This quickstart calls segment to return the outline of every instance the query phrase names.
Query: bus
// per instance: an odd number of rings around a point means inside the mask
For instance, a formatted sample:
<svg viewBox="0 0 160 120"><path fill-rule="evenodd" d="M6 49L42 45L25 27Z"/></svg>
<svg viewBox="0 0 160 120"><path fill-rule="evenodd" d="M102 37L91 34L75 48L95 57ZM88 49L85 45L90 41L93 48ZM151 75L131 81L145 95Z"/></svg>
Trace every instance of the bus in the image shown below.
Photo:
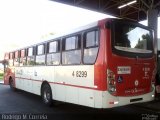
<svg viewBox="0 0 160 120"><path fill-rule="evenodd" d="M95 108L109 108L121 106L135 103L151 101L155 98L155 88L156 62L156 56L154 50L153 31L147 27L135 22L127 20L106 18L107 19L100 20L85 26L53 36L53 38L37 44L5 53L4 59L7 63L4 78L4 84L9 85L12 90L18 89L32 93L41 96L44 103L50 106L55 101L60 101Z"/></svg>

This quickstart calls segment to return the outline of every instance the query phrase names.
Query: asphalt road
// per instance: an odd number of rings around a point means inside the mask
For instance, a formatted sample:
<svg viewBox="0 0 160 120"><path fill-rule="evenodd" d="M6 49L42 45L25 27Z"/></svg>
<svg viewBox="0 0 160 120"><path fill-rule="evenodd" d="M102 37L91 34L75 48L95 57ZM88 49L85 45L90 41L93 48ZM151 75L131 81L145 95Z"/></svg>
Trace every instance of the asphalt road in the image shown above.
<svg viewBox="0 0 160 120"><path fill-rule="evenodd" d="M49 120L49 119L56 120L64 120L69 119L78 120L76 119L85 120L90 120L88 119L94 120L98 120L103 119L101 120L114 119L119 119L117 120L125 119L129 120L134 119L147 120L147 118L154 118L154 120L156 120L160 119L160 115L159 111L155 110L148 109L144 107L142 107L138 105L131 105L120 107L109 109L95 109L87 107L76 105L65 103L61 103L57 105L52 107L48 107L43 104L40 96L38 96L22 91L18 91L14 92L10 90L9 86L7 86L0 84L0 119L2 119L6 120L10 118L17 119L17 120L22 119L38 120L42 119ZM153 119L148 119L151 120Z"/></svg>

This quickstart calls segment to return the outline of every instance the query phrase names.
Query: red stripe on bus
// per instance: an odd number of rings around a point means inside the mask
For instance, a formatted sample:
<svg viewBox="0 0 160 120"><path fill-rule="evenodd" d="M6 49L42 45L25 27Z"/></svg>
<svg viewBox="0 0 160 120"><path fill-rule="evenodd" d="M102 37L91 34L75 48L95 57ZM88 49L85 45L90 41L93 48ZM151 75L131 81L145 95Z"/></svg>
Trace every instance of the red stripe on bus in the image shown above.
<svg viewBox="0 0 160 120"><path fill-rule="evenodd" d="M91 87L81 86L77 85L67 84L64 82L61 83L57 82L51 82L47 81L49 82L47 83L56 84L62 85L75 87L89 89L98 90L98 88ZM42 82L47 80L42 80L44 81L40 80L32 79L19 77L15 77L15 78L29 80L31 81Z"/></svg>

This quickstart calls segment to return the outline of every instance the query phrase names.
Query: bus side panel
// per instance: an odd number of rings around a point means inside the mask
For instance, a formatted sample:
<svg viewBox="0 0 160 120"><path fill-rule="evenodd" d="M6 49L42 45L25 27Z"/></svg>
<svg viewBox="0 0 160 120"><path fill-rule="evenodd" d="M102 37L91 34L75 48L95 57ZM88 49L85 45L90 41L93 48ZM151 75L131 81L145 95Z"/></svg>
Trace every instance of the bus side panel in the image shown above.
<svg viewBox="0 0 160 120"><path fill-rule="evenodd" d="M55 81L53 82L68 85L78 86L85 87L94 87L94 65L76 65L72 66L55 66Z"/></svg>
<svg viewBox="0 0 160 120"><path fill-rule="evenodd" d="M32 75L34 76L30 77L34 80L32 80L33 82L33 88L32 86L33 90L33 93L40 95L41 95L41 89L43 81L47 81L50 85L51 86L50 82L51 83L54 82L54 68L56 67L52 66L37 66L33 68L33 73Z"/></svg>
<svg viewBox="0 0 160 120"><path fill-rule="evenodd" d="M94 89L97 89L97 86L94 86L94 65L87 65L81 66L75 65L77 66L46 66L26 67L16 67L15 72L16 70L16 87L23 90L39 95L40 95L41 87L43 81L47 81L50 85L52 90L53 98L53 99L61 101L66 102L83 105L86 106L94 107L95 105L95 101L94 103L95 98ZM87 74L84 75L80 74L84 70ZM96 97L96 101L101 101L101 98ZM95 106L99 106L98 104ZM72 73L75 72L74 74Z"/></svg>
<svg viewBox="0 0 160 120"><path fill-rule="evenodd" d="M55 66L55 78L54 85L51 86L53 90L54 88L53 86L55 86L55 94L56 98L52 98L54 99L71 103L73 103L88 106L94 106L94 97L93 90L90 89L94 89L94 66L92 65L86 65L82 66L77 65L73 66Z"/></svg>
<svg viewBox="0 0 160 120"><path fill-rule="evenodd" d="M94 102L95 104L94 98L95 100L94 95L94 90L90 89L79 88L79 96L78 100L79 98L79 103L76 104L78 104L91 107L94 107Z"/></svg>
<svg viewBox="0 0 160 120"><path fill-rule="evenodd" d="M31 67L27 67L29 68L25 68L24 75L26 79L27 77L27 79L23 81L23 85L24 87L25 85L24 90L29 92L33 92L32 88L33 90L32 84L33 80L32 79L34 73L33 72L33 68Z"/></svg>
<svg viewBox="0 0 160 120"><path fill-rule="evenodd" d="M78 100L79 96L78 98L79 93L78 95L79 88L76 87L66 86L66 102L73 103L74 103L78 104Z"/></svg>
<svg viewBox="0 0 160 120"><path fill-rule="evenodd" d="M22 74L22 71L20 67L16 67L18 68L15 68L15 82L16 88L23 90L24 88L23 83L23 79L21 78Z"/></svg>
<svg viewBox="0 0 160 120"><path fill-rule="evenodd" d="M36 66L38 67L17 67L16 70L16 87L19 89L21 89L35 94L40 95L42 82L44 81L53 82L54 80L54 67L47 66L49 67L43 66L38 66L40 67Z"/></svg>
<svg viewBox="0 0 160 120"><path fill-rule="evenodd" d="M103 92L98 90L99 91L95 90L94 91L94 107L97 108L103 108L103 103L102 105L104 94L103 96Z"/></svg>
<svg viewBox="0 0 160 120"><path fill-rule="evenodd" d="M52 84L52 90L54 90L56 91L52 91L52 95L53 99L65 102L66 100L66 89L65 85L57 84ZM54 89L54 88L55 88L56 89ZM55 95L54 96L54 94L55 94Z"/></svg>
<svg viewBox="0 0 160 120"><path fill-rule="evenodd" d="M16 88L21 89L25 91L33 93L31 92L33 92L32 89L32 84L33 80L32 82L31 78L33 75L32 76L33 70L33 68L29 67L15 67L15 78Z"/></svg>

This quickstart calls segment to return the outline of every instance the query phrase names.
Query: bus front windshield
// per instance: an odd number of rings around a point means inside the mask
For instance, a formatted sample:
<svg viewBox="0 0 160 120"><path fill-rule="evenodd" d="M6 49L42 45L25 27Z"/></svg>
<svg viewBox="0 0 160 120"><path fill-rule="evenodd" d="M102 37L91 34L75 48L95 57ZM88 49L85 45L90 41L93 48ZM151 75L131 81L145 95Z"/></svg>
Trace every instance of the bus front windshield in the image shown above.
<svg viewBox="0 0 160 120"><path fill-rule="evenodd" d="M144 28L136 25L137 24L133 24L122 22L115 22L114 27L114 43L113 47L118 51L124 52L128 52L132 54L132 53L147 54L151 54L153 51L153 39L151 31Z"/></svg>

